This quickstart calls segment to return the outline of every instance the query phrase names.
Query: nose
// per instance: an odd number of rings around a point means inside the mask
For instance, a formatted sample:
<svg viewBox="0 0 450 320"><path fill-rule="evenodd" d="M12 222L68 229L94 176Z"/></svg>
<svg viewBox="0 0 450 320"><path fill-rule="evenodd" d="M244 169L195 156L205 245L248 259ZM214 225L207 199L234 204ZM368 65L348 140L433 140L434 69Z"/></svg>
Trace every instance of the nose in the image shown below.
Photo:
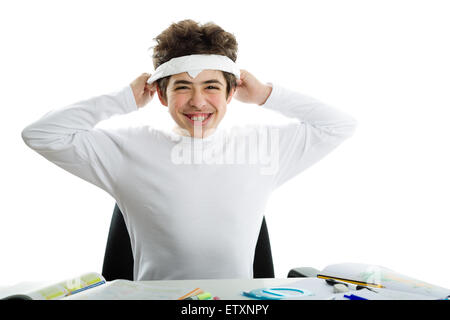
<svg viewBox="0 0 450 320"><path fill-rule="evenodd" d="M201 109L206 106L206 100L202 92L198 89L193 89L191 98L189 102L190 106L194 107L198 109Z"/></svg>

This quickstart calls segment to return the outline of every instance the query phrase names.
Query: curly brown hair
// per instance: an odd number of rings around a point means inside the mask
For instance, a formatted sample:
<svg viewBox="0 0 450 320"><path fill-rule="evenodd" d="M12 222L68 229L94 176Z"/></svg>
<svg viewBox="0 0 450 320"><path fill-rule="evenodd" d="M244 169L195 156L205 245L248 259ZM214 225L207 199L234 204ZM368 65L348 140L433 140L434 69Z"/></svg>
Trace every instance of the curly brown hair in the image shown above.
<svg viewBox="0 0 450 320"><path fill-rule="evenodd" d="M162 64L174 58L187 55L196 54L214 54L225 55L235 62L237 58L237 53L238 45L234 35L225 31L219 26L212 22L201 24L192 20L188 19L172 24L154 39L158 43L153 47L153 54L152 58L155 69ZM233 74L226 72L222 72L226 81L226 91L228 96L231 89L236 86L236 78ZM158 85L164 98L166 98L166 91L170 76L157 80Z"/></svg>

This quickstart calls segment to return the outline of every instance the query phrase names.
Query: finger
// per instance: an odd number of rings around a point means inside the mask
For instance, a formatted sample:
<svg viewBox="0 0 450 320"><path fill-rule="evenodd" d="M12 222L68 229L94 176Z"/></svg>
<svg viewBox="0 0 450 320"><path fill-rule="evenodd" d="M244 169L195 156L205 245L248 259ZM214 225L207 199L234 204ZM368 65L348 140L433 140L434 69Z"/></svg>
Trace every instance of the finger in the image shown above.
<svg viewBox="0 0 450 320"><path fill-rule="evenodd" d="M147 73L143 73L139 78L143 79L141 80L143 81L147 84L148 79L151 77L151 74Z"/></svg>
<svg viewBox="0 0 450 320"><path fill-rule="evenodd" d="M156 87L155 83L150 84L146 83L145 86L145 92L151 97L153 97L156 91Z"/></svg>
<svg viewBox="0 0 450 320"><path fill-rule="evenodd" d="M248 71L244 69L240 69L240 79L245 79L247 77L248 73Z"/></svg>

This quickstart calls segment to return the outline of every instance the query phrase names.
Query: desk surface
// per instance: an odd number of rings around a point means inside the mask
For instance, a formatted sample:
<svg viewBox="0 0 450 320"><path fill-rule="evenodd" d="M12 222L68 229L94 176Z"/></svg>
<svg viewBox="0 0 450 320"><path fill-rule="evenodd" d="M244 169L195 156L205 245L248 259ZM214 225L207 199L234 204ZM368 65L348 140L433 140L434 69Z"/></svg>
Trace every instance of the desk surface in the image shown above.
<svg viewBox="0 0 450 320"><path fill-rule="evenodd" d="M241 295L241 291L248 291L256 288L282 286L298 281L306 278L293 278L275 279L271 278L269 279L212 279L190 280L175 280L153 281L142 281L138 282L154 286L169 287L179 287L194 288L198 287L214 295L226 300L246 300L250 299ZM0 288L0 298L15 294L23 294L44 287L54 283L40 282L22 282L13 286ZM76 294L72 297L75 298Z"/></svg>
<svg viewBox="0 0 450 320"><path fill-rule="evenodd" d="M251 299L241 295L241 291L249 291L256 288L280 286L292 283L299 279L290 278L288 279L219 279L197 280L182 280L160 281L143 281L141 282L157 286L171 286L194 287L198 287L222 299L233 300L249 300Z"/></svg>
<svg viewBox="0 0 450 320"><path fill-rule="evenodd" d="M85 299L89 300L106 299L143 299L147 300L152 299L175 299L196 288L200 288L223 300L251 300L241 294L244 291L250 291L254 289L272 287L292 287L311 292L313 294L297 297L303 300L320 300L334 298L339 300L339 297L333 294L333 286L328 285L323 279L315 278L284 278L282 279L211 279L187 280L141 281L137 282L129 281L114 281L68 297L67 299L72 300ZM447 290L438 296L429 294L425 295L415 292L413 293L377 288L376 293L366 290L357 293L360 295L366 295L368 299L383 300L381 299L398 300L426 300L443 298L448 294ZM0 298L15 294L25 294L55 283L22 282L14 286L0 288Z"/></svg>

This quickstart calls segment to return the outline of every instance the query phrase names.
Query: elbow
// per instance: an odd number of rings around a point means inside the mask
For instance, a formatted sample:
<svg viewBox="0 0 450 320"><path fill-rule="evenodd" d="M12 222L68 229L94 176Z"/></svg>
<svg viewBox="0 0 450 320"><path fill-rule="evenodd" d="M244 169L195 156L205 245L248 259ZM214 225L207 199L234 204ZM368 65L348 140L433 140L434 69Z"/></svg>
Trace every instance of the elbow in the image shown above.
<svg viewBox="0 0 450 320"><path fill-rule="evenodd" d="M31 143L30 143L32 139L32 130L31 130L29 125L22 130L21 135L22 139L27 146L31 147Z"/></svg>
<svg viewBox="0 0 450 320"><path fill-rule="evenodd" d="M39 149L45 149L51 147L51 145L55 144L55 141L58 141L57 137L50 135L41 128L36 126L32 124L24 128L21 133L22 138L25 144L32 149L37 151Z"/></svg>
<svg viewBox="0 0 450 320"><path fill-rule="evenodd" d="M69 148L73 145L74 141L74 134L60 134L54 133L44 129L42 126L29 125L21 131L21 135L24 142L28 147L40 153L44 151L49 152L60 151L64 149Z"/></svg>

